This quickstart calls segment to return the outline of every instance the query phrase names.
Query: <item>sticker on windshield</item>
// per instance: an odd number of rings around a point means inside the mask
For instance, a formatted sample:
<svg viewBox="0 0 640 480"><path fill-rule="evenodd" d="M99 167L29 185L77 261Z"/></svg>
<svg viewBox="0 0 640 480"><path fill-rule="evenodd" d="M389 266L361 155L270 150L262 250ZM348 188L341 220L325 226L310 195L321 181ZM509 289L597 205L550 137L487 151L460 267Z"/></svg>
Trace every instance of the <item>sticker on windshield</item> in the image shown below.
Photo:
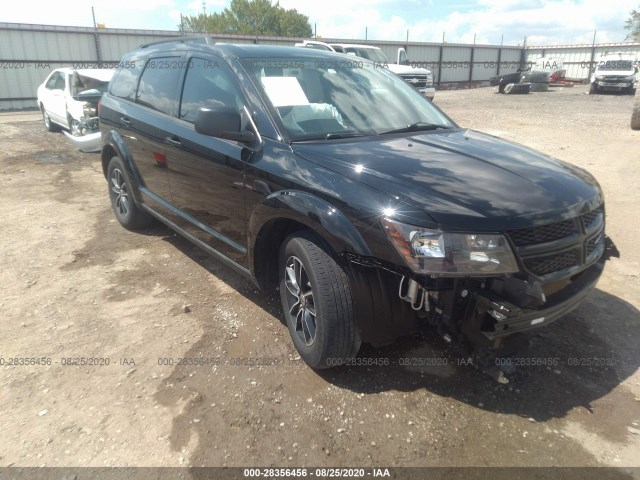
<svg viewBox="0 0 640 480"><path fill-rule="evenodd" d="M266 93L275 107L304 105L309 105L309 101L296 77L262 77L261 79Z"/></svg>

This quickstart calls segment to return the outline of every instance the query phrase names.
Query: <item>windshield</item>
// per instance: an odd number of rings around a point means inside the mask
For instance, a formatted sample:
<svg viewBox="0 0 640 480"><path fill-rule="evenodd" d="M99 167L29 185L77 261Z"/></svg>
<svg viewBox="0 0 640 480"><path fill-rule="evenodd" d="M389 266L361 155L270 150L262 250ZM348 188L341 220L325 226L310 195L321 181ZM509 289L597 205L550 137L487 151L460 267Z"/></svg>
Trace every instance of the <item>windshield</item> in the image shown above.
<svg viewBox="0 0 640 480"><path fill-rule="evenodd" d="M345 53L352 53L359 57L363 58L379 63L389 63L388 59L382 51L382 50L371 48L366 48L349 47L345 48Z"/></svg>
<svg viewBox="0 0 640 480"><path fill-rule="evenodd" d="M376 135L401 131L430 130L455 127L452 123L422 95L386 69L367 61L337 56L315 59L245 59L242 64L265 99L270 103L292 141L340 138L365 135Z"/></svg>
<svg viewBox="0 0 640 480"><path fill-rule="evenodd" d="M607 70L612 71L628 71L633 70L633 62L630 60L612 60L608 61L604 61L600 62L598 66L598 70L603 71Z"/></svg>

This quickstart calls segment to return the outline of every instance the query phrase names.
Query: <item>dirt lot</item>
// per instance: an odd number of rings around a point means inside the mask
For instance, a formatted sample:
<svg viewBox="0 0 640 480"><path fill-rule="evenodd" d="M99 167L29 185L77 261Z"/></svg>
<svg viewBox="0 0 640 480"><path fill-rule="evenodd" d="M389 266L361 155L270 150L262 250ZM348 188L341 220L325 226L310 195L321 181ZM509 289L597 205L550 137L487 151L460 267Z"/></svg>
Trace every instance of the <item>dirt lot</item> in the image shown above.
<svg viewBox="0 0 640 480"><path fill-rule="evenodd" d="M0 378L3 413L0 417L0 466L545 466L640 466L640 281L640 225L636 211L640 202L640 133L628 129L633 97L614 95L587 96L583 87L521 96L498 96L490 89L438 92L435 102L463 126L505 137L588 169L598 178L606 193L608 232L621 251L621 258L611 260L597 288L578 310L533 336L530 357L557 359L557 366L524 366L511 384L502 386L469 366L460 365L441 339L422 334L381 349L364 348L363 356L391 359L388 367L351 367L316 373L299 362L281 320L277 297L257 292L254 286L160 225L137 235L121 228L112 215L98 155L75 152L62 134L47 133L36 115L0 115L0 315ZM423 368L399 366L399 358L428 357L447 359L447 366ZM66 358L109 358L110 365L68 366ZM51 359L51 365L6 366L13 357ZM212 358L216 366L175 365L178 358ZM235 365L237 359L269 359L278 365ZM158 364L163 357L175 359L173 365Z"/></svg>

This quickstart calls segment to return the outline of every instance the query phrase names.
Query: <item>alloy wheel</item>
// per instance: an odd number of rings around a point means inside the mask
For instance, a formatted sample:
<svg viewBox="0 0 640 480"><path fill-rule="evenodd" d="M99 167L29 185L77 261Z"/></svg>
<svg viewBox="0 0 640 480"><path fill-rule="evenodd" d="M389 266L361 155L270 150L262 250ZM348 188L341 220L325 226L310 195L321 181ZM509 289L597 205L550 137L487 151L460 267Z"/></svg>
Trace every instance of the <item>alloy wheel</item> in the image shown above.
<svg viewBox="0 0 640 480"><path fill-rule="evenodd" d="M299 338L308 346L312 346L316 338L316 311L311 283L302 263L296 256L290 256L286 262L285 271L285 285L287 289L288 307L289 313L295 324L295 331Z"/></svg>
<svg viewBox="0 0 640 480"><path fill-rule="evenodd" d="M125 218L129 212L129 195L124 175L118 168L112 170L111 179L111 189L113 193L114 203L115 207L120 215Z"/></svg>

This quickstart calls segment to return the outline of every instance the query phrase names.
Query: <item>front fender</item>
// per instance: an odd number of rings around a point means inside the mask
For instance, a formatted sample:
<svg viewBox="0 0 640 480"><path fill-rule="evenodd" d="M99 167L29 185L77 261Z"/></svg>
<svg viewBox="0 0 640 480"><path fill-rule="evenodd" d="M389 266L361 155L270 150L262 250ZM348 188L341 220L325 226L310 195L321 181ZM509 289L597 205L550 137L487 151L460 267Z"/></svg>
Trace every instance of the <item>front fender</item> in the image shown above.
<svg viewBox="0 0 640 480"><path fill-rule="evenodd" d="M262 203L256 207L249 220L249 245L253 248L260 233L264 226L275 219L290 219L310 227L323 237L337 253L348 251L365 256L370 256L371 252L365 241L351 221L339 210L325 200L305 192L294 190L283 190L268 195Z"/></svg>
<svg viewBox="0 0 640 480"><path fill-rule="evenodd" d="M84 115L84 106L83 102L80 102L72 99L67 101L67 112L72 118L76 120L80 120Z"/></svg>

